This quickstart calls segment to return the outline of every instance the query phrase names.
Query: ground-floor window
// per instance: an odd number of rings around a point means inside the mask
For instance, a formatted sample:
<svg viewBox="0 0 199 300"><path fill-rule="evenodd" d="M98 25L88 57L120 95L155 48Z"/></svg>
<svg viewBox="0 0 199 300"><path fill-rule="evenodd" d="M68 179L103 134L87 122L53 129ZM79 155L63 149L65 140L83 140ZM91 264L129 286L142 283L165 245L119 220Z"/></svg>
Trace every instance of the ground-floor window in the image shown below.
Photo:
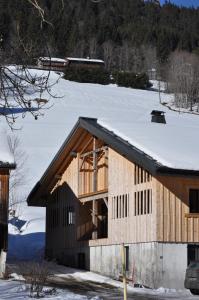
<svg viewBox="0 0 199 300"><path fill-rule="evenodd" d="M81 252L83 253L78 253L78 268L81 269L85 269L86 267L86 262L85 253Z"/></svg>
<svg viewBox="0 0 199 300"><path fill-rule="evenodd" d="M189 192L189 201L190 213L199 213L199 189L190 189Z"/></svg>
<svg viewBox="0 0 199 300"><path fill-rule="evenodd" d="M190 262L195 261L199 261L199 244L189 244L188 247L188 256L187 258L188 264L189 266Z"/></svg>
<svg viewBox="0 0 199 300"><path fill-rule="evenodd" d="M125 267L126 271L129 271L129 246L125 246Z"/></svg>

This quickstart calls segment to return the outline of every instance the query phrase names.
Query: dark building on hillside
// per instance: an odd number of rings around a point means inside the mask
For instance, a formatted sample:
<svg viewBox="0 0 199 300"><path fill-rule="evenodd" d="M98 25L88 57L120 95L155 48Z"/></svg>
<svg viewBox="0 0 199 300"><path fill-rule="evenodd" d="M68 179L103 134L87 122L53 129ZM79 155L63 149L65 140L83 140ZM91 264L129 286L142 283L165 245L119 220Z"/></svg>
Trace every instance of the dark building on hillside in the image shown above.
<svg viewBox="0 0 199 300"><path fill-rule="evenodd" d="M37 64L39 68L49 70L59 71L63 71L63 72L68 68L74 67L83 68L104 68L105 64L103 60L86 58L76 58L68 57L64 59L61 58L41 57L37 60Z"/></svg>

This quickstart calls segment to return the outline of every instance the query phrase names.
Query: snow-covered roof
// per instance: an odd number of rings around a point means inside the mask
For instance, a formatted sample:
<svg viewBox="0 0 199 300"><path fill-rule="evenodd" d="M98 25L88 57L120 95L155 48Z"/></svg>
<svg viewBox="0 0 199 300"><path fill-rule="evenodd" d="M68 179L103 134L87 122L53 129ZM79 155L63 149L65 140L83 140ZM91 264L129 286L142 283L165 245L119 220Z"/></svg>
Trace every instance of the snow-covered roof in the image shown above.
<svg viewBox="0 0 199 300"><path fill-rule="evenodd" d="M14 157L9 147L7 137L5 132L4 131L0 131L0 167L5 167L10 165L14 165Z"/></svg>
<svg viewBox="0 0 199 300"><path fill-rule="evenodd" d="M95 59L85 58L79 58L67 57L67 60L72 61L87 62L100 63L104 63L104 61L99 59Z"/></svg>
<svg viewBox="0 0 199 300"><path fill-rule="evenodd" d="M52 107L45 111L44 117L40 118L34 122L31 115L27 115L26 118L17 118L17 126L22 128L18 133L20 139L23 146L23 150L28 154L27 167L30 171L31 179L28 183L27 193L33 186L39 180L67 136L80 116L93 118L97 118L99 123L117 134L155 159L161 164L173 168L199 171L199 141L198 137L199 127L199 115L173 111L160 104L158 92L118 87L115 85L106 85L79 83L65 80L59 77L55 72L51 72L50 77L50 85L52 82L51 95L61 96L51 100ZM162 124L151 123L151 110L161 110L165 111L166 125ZM168 95L164 93L162 96L162 102L164 102L172 100L172 95ZM31 73L44 75L46 71L36 70L30 70ZM44 97L48 98L48 93Z"/></svg>
<svg viewBox="0 0 199 300"><path fill-rule="evenodd" d="M66 59L57 58L53 57L39 57L39 60L42 61L46 61L57 62L61 62L66 63L67 62Z"/></svg>

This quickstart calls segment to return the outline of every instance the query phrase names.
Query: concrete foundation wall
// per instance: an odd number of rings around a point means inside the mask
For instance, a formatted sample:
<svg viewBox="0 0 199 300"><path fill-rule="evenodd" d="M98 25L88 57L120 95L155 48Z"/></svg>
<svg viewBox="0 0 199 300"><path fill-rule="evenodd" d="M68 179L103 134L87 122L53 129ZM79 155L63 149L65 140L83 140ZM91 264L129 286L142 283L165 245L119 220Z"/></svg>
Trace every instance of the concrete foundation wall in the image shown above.
<svg viewBox="0 0 199 300"><path fill-rule="evenodd" d="M152 243L126 244L129 248L129 270L127 273L128 278L137 283L140 283L153 288L157 288L161 286L169 288L181 289L184 288L184 281L187 264L187 244L173 244L157 243ZM109 246L104 246L90 247L90 271L98 272L111 277L118 278L121 273L121 267L122 263L121 258L121 245L113 245Z"/></svg>
<svg viewBox="0 0 199 300"><path fill-rule="evenodd" d="M187 264L187 244L161 243L153 242L151 243L147 243L125 244L125 246L129 246L129 269L127 272L127 277L133 282L142 284L152 288L156 288L163 287L167 288L184 289L184 281ZM122 273L121 245L110 245L106 246L95 246L89 247L89 246L70 249L64 249L53 254L53 257L59 259L60 262L68 266L80 268L78 256L83 253L85 257L85 268L92 271L117 279Z"/></svg>

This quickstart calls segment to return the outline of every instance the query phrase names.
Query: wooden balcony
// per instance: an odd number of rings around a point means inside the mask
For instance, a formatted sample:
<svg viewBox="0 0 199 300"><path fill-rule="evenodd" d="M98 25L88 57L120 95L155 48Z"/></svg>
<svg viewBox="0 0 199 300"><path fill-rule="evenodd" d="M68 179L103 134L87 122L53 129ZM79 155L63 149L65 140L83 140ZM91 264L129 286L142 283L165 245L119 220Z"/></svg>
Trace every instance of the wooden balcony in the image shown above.
<svg viewBox="0 0 199 300"><path fill-rule="evenodd" d="M96 195L100 193L107 193L108 189L108 148L102 144L97 140L93 136L89 142L87 147L79 154L79 185L78 183L79 198L88 197Z"/></svg>

